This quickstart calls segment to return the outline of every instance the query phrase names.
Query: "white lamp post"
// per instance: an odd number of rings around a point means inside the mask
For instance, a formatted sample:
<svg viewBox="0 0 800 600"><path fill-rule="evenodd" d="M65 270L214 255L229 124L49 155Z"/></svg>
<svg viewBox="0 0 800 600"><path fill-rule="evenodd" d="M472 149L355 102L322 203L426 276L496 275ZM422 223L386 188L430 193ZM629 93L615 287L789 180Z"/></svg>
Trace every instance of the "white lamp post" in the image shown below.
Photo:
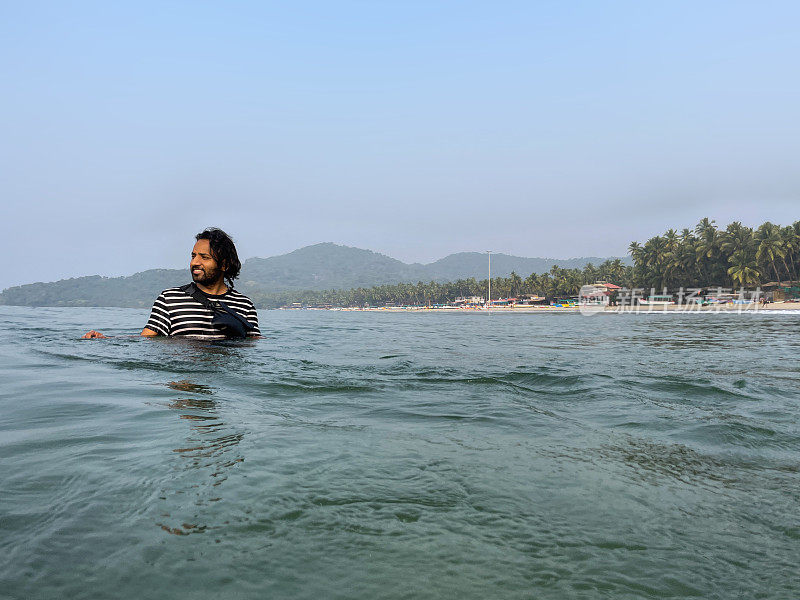
<svg viewBox="0 0 800 600"><path fill-rule="evenodd" d="M486 251L488 256L488 294L487 311L491 306L491 251Z"/></svg>

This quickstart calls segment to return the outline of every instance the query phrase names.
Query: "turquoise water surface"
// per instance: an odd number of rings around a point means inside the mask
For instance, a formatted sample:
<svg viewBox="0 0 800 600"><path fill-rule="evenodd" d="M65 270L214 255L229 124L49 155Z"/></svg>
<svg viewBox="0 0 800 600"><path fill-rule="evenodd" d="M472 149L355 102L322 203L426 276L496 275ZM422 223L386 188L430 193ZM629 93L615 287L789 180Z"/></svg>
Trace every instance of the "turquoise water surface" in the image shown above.
<svg viewBox="0 0 800 600"><path fill-rule="evenodd" d="M91 327L119 337L140 331L148 312L140 310L0 307L2 390L0 394L0 598L800 598L800 314L518 315L261 311L262 340L222 343L129 337L84 341L77 337Z"/></svg>

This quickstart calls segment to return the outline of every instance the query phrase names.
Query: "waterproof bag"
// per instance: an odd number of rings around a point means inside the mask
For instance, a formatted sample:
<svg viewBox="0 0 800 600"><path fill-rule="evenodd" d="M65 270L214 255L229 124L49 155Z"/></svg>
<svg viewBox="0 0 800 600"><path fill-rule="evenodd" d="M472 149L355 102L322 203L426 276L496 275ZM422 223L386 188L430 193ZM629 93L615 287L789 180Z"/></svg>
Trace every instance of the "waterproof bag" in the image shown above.
<svg viewBox="0 0 800 600"><path fill-rule="evenodd" d="M212 320L212 325L220 330L228 337L246 338L247 332L256 329L248 320L223 302L218 300L211 300L198 289L193 282L179 288L200 303L206 308L212 311L213 315Z"/></svg>

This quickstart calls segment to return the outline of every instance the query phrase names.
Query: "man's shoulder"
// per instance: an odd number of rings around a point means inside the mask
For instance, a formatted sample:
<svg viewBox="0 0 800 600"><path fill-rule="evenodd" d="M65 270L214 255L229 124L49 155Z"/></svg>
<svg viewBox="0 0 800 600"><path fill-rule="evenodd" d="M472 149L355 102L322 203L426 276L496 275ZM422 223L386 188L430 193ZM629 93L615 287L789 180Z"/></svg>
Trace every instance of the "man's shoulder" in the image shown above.
<svg viewBox="0 0 800 600"><path fill-rule="evenodd" d="M177 286L162 290L156 300L156 303L160 301L169 303L170 302L188 300L192 298L184 291L184 286Z"/></svg>
<svg viewBox="0 0 800 600"><path fill-rule="evenodd" d="M234 288L235 289L230 289L226 295L229 300L231 300L248 303L252 305L253 303L251 299Z"/></svg>
<svg viewBox="0 0 800 600"><path fill-rule="evenodd" d="M187 295L184 290L185 286L177 286L162 290L160 295L165 297L169 297L179 295Z"/></svg>

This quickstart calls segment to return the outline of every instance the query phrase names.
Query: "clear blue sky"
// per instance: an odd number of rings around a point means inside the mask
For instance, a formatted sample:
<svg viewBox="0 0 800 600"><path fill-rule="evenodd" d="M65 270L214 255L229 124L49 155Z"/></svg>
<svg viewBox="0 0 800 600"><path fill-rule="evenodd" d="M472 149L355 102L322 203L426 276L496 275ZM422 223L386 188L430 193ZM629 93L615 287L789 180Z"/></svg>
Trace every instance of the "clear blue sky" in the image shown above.
<svg viewBox="0 0 800 600"><path fill-rule="evenodd" d="M428 262L455 251L491 249L526 256L624 255L629 243L709 217L724 225L731 221L789 223L800 218L800 47L798 2L374 2L194 2L4 2L0 8L0 65L2 72L0 155L1 232L6 259L0 287L85 274L115 275L186 264L193 234L207 225L220 225L236 238L242 257L275 255L327 240L375 250L403 260Z"/></svg>

